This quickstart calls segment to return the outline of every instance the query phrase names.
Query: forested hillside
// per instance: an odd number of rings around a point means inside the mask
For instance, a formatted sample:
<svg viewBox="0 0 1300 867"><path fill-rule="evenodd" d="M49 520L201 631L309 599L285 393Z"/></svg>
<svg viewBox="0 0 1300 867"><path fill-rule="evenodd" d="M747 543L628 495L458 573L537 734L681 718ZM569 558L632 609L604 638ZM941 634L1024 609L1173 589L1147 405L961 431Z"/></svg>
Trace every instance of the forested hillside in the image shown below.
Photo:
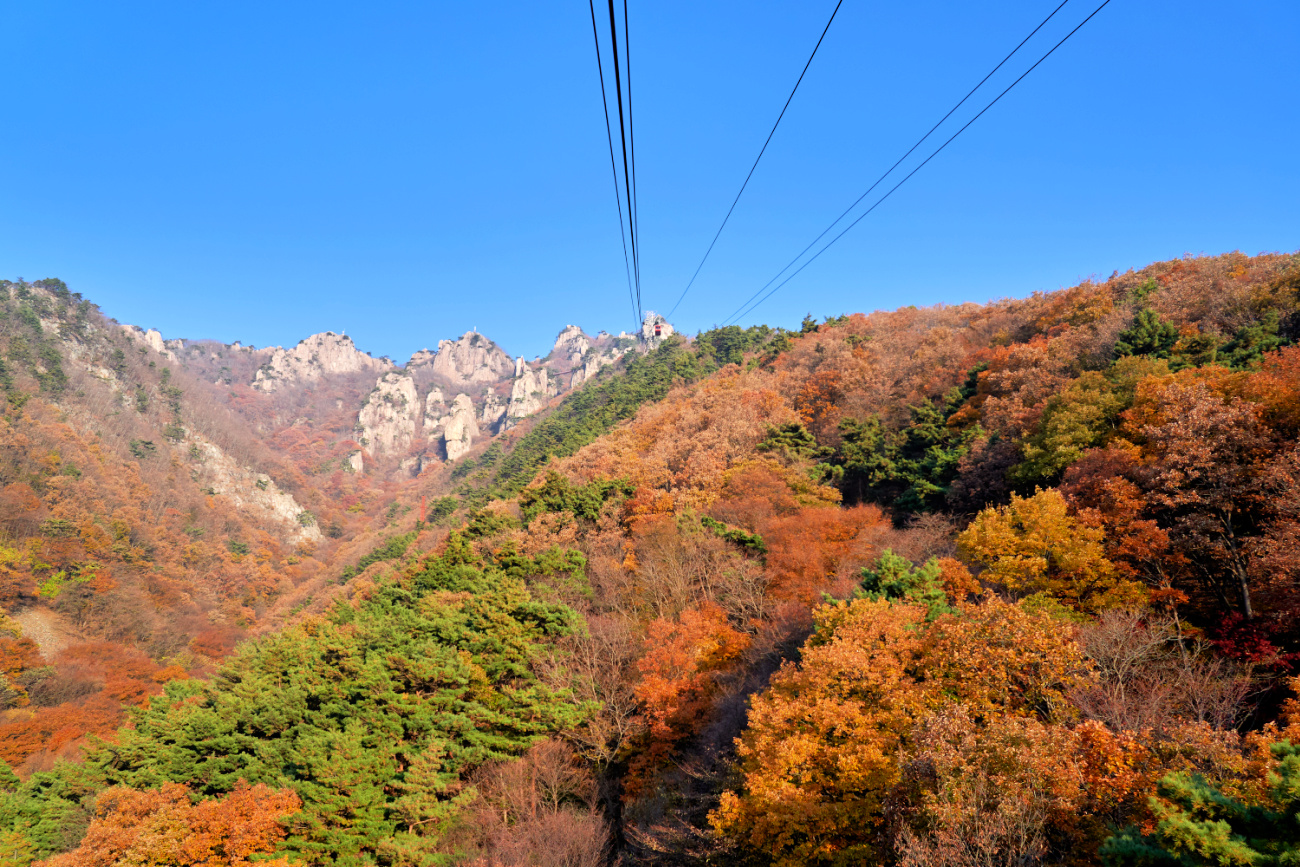
<svg viewBox="0 0 1300 867"><path fill-rule="evenodd" d="M501 490L519 491L550 455L571 453L672 386L667 366L684 351L676 342L644 361L634 353L624 364L593 348L586 360L598 382L561 403L559 419L535 433L516 427L472 450L487 455L434 465L420 474L359 469L358 409L375 390L371 367L278 384L272 392L252 387L274 351L205 341L163 341L157 333L119 325L57 279L0 284L0 386L5 398L0 434L4 457L0 464L0 609L5 610L5 697L0 712L0 759L23 773L49 768L56 759L79 756L87 735L109 736L125 720L122 707L140 704L170 679L204 675L246 635L269 633L352 594L347 578L391 568L394 558L435 547L453 524ZM488 491L480 475L505 449L509 454ZM561 334L568 349L582 333L572 328Z"/></svg>
<svg viewBox="0 0 1300 867"><path fill-rule="evenodd" d="M1020 300L857 314L786 331L719 329L627 359L469 455L402 484L304 470L338 440L286 446L284 425L240 423L250 412L156 360L56 281L8 285L2 322L5 404L0 485L8 695L0 766L0 859L17 864L326 864L596 865L601 864L1173 865L1294 863L1300 845L1300 255L1231 255L1180 259ZM209 479L207 443L300 505L280 531ZM31 640L43 622L63 630L65 650Z"/></svg>
<svg viewBox="0 0 1300 867"><path fill-rule="evenodd" d="M55 757L74 757L82 733L111 734L122 722L121 704L137 704L167 681L196 673L227 652L268 601L321 568L315 556L322 537L311 516L325 501L197 383L56 280L0 285L0 386L5 398L0 424L0 602L9 613L4 641L6 681L0 755L16 769L48 767Z"/></svg>

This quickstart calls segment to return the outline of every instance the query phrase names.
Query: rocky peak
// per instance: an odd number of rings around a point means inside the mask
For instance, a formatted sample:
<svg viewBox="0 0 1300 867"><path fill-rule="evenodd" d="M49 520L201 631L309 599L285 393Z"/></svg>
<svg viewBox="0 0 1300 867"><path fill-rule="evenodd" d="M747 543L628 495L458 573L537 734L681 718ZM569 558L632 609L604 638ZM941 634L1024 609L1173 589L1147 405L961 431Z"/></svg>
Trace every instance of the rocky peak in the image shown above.
<svg viewBox="0 0 1300 867"><path fill-rule="evenodd" d="M449 406L441 389L434 388L426 395L424 414L424 436L431 447L441 442L447 461L455 460L469 451L474 441L480 437L480 430L477 424L474 405L470 395L462 393L455 395ZM426 460L435 458L426 454Z"/></svg>
<svg viewBox="0 0 1300 867"><path fill-rule="evenodd" d="M442 424L447 461L457 460L471 449L474 440L481 435L476 423L474 408L471 398L464 393L456 395L452 402L449 414Z"/></svg>
<svg viewBox="0 0 1300 867"><path fill-rule="evenodd" d="M429 365L433 363L436 353L427 349L421 349L414 353L411 357L406 366L407 370Z"/></svg>
<svg viewBox="0 0 1300 867"><path fill-rule="evenodd" d="M603 367L614 362L641 343L640 337L625 332L615 337L604 331L599 332L593 339L576 326L568 325L557 336L548 364L560 388L576 388L592 377ZM649 333L653 335L653 322L649 322Z"/></svg>
<svg viewBox="0 0 1300 867"><path fill-rule="evenodd" d="M306 338L290 350L275 348L269 361L259 369L252 384L255 389L265 392L275 391L279 386L316 380L326 375L365 372L379 373L393 367L389 359L376 359L356 348L350 337L327 332Z"/></svg>
<svg viewBox="0 0 1300 867"><path fill-rule="evenodd" d="M170 349L158 330L151 328L146 330L134 325L120 325L121 330L130 338L141 342L157 353L171 360L175 360L175 355Z"/></svg>
<svg viewBox="0 0 1300 867"><path fill-rule="evenodd" d="M164 341L159 331L151 328L144 332L144 342L161 355L167 352Z"/></svg>
<svg viewBox="0 0 1300 867"><path fill-rule="evenodd" d="M471 330L456 340L441 340L431 363L432 371L446 380L459 385L496 382L510 375L512 364L509 356L491 340Z"/></svg>
<svg viewBox="0 0 1300 867"><path fill-rule="evenodd" d="M551 358L567 360L572 366L580 363L583 355L591 348L592 342L579 326L568 325L560 332L555 341Z"/></svg>

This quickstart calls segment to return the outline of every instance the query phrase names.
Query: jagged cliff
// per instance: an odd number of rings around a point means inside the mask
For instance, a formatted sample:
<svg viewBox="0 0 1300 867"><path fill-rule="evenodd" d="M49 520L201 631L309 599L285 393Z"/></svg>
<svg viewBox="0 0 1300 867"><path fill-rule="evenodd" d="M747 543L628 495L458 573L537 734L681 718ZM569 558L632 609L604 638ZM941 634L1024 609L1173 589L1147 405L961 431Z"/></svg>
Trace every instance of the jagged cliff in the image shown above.
<svg viewBox="0 0 1300 867"><path fill-rule="evenodd" d="M548 399L556 393L547 367L540 365L535 368L526 363L522 357L516 360L515 376L511 389L511 394L506 415L506 423L509 424L536 413L545 405Z"/></svg>
<svg viewBox="0 0 1300 867"><path fill-rule="evenodd" d="M300 384L333 374L349 374L363 372L377 372L392 368L394 364L387 358L376 359L358 349L348 336L327 332L307 337L290 350L276 347L269 361L257 371L252 386L259 391L272 392L287 384Z"/></svg>
<svg viewBox="0 0 1300 867"><path fill-rule="evenodd" d="M673 331L660 317L648 317L639 333L589 335L576 325L566 325L556 337L550 354L530 361L511 357L495 342L474 330L436 343L436 349L419 349L403 366L361 351L348 336L329 332L308 337L290 349L253 347L209 341L165 340L157 330L123 326L126 335L220 389L244 384L263 397L255 404L239 403L260 422L269 415L274 424L293 423L332 437L349 451L334 463L349 473L417 475L426 468L461 458L477 444L507 430L545 408L552 399L586 383L602 369L633 350L651 348ZM321 416L330 401L329 419Z"/></svg>
<svg viewBox="0 0 1300 867"><path fill-rule="evenodd" d="M589 338L578 327L570 325L559 333L548 362L555 375L567 384L568 389L576 388L593 377L602 368L615 362L625 354L638 346L636 338L624 332L615 338L602 331L593 338Z"/></svg>
<svg viewBox="0 0 1300 867"><path fill-rule="evenodd" d="M415 383L405 372L389 372L381 376L359 412L357 424L362 436L361 444L369 448L376 457L397 455L406 451L415 439L419 405Z"/></svg>
<svg viewBox="0 0 1300 867"><path fill-rule="evenodd" d="M278 525L281 532L299 541L319 542L323 535L315 522L292 495L280 489L269 475L255 471L234 459L213 443L198 435L191 435L201 468L195 473L207 483L214 498L224 498L236 509L256 514L264 525L268 521Z"/></svg>
<svg viewBox="0 0 1300 867"><path fill-rule="evenodd" d="M434 351L423 349L413 354L403 370L384 372L361 405L356 424L358 439L372 461L398 460L401 471L418 473L428 466L461 458L480 440L501 433L545 408L552 398L580 386L633 349L654 347L674 332L662 317L650 314L638 334L599 332L594 338L575 325L568 325L558 333L550 354L530 362L519 356L513 362L497 344L473 330L454 340L441 340Z"/></svg>
<svg viewBox="0 0 1300 867"><path fill-rule="evenodd" d="M128 325L122 325L122 329L130 338L141 342L159 354L170 359L175 359L175 355L166 345L161 333L155 329L143 329L138 326Z"/></svg>
<svg viewBox="0 0 1300 867"><path fill-rule="evenodd" d="M440 340L436 352L431 353L426 349L415 353L406 367L409 371L425 366L429 368L428 373L441 378L449 384L464 386L493 383L509 375L514 365L507 354L493 341L471 330L456 340Z"/></svg>
<svg viewBox="0 0 1300 867"><path fill-rule="evenodd" d="M475 438L479 437L480 433L476 424L473 404L467 394L459 394L453 399L450 416L443 422L443 438L448 461L455 460L469 451Z"/></svg>

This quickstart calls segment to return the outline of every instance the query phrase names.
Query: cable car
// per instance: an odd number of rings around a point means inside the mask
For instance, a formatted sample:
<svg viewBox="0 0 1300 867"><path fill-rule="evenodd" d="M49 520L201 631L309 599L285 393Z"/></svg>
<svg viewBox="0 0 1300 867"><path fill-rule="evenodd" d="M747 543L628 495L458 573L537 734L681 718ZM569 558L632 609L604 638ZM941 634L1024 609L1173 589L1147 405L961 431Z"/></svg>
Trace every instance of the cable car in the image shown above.
<svg viewBox="0 0 1300 867"><path fill-rule="evenodd" d="M662 333L662 323L656 322L654 329L654 333L655 337L661 337Z"/></svg>

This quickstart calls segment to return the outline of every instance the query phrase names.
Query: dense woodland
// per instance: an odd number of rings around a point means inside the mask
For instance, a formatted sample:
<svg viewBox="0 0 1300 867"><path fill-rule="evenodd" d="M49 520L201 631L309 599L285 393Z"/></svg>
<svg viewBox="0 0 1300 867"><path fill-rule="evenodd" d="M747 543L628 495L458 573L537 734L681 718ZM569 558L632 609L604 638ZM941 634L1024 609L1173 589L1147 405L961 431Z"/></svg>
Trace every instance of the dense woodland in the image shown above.
<svg viewBox="0 0 1300 867"><path fill-rule="evenodd" d="M218 377L219 348L168 365L55 280L4 284L0 296L0 594L5 706L0 729L0 862L17 864L538 865L664 864L835 865L1287 865L1300 857L1300 254L1178 259L1025 299L805 320L801 331L721 328L634 356L462 460L398 482L344 470L357 383L333 382L270 398ZM214 487L207 443L295 498L299 527L275 528Z"/></svg>

